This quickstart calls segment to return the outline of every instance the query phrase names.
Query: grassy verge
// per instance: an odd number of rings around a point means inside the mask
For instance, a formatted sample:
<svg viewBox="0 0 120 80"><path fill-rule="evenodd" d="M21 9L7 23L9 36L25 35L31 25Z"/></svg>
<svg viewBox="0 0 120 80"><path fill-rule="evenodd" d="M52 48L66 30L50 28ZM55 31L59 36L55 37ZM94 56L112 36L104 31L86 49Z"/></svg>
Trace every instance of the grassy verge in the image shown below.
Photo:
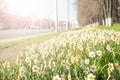
<svg viewBox="0 0 120 80"><path fill-rule="evenodd" d="M65 33L54 39L48 41L40 45L30 46L17 58L16 63L12 63L8 61L5 61L0 67L0 80L61 80L62 77L62 80L120 80L120 45L120 39L119 37L120 33L115 32L106 30L104 31L96 29L85 29L83 30L73 31Z"/></svg>
<svg viewBox="0 0 120 80"><path fill-rule="evenodd" d="M43 42L52 38L55 37L59 36L62 32L59 32L55 33L47 34L39 36L26 39L16 40L15 41L3 42L0 43L0 49L5 49L14 47L17 48L21 48L27 45L35 44Z"/></svg>
<svg viewBox="0 0 120 80"><path fill-rule="evenodd" d="M62 77L62 80L101 80L120 80L120 45L120 37L119 39L120 33L115 32L106 30L104 31L96 29L85 29L83 30L73 31L65 33L54 39L50 40L46 42L41 45L29 46L24 52L23 50L23 54L18 57L16 61L16 64L8 61L5 61L0 68L0 80L49 80L61 80ZM28 40L21 42L17 42L18 46L20 43L22 48L23 45L35 44L39 43L59 35L60 33L58 35L54 34L56 36L53 36L53 34L41 37L35 39L30 41ZM109 29L112 30L112 29L113 28ZM42 39L42 41L39 40Z"/></svg>

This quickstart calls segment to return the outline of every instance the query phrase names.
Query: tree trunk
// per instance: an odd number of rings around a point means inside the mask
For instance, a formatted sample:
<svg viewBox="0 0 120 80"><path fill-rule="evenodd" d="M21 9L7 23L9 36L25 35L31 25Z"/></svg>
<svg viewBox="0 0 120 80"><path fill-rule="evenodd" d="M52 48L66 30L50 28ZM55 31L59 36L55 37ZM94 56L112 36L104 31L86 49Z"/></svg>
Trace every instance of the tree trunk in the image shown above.
<svg viewBox="0 0 120 80"><path fill-rule="evenodd" d="M108 5L109 3L108 10L108 26L112 26L112 0L109 0Z"/></svg>
<svg viewBox="0 0 120 80"><path fill-rule="evenodd" d="M102 25L105 26L105 21L106 20L102 19Z"/></svg>
<svg viewBox="0 0 120 80"><path fill-rule="evenodd" d="M106 16L105 21L105 25L108 26L108 18Z"/></svg>
<svg viewBox="0 0 120 80"><path fill-rule="evenodd" d="M103 20L102 21L104 25L104 21L105 23L105 25L108 26L112 26L112 0L104 0L103 9ZM104 20L105 18L105 21Z"/></svg>
<svg viewBox="0 0 120 80"><path fill-rule="evenodd" d="M112 17L108 17L108 26L112 26Z"/></svg>

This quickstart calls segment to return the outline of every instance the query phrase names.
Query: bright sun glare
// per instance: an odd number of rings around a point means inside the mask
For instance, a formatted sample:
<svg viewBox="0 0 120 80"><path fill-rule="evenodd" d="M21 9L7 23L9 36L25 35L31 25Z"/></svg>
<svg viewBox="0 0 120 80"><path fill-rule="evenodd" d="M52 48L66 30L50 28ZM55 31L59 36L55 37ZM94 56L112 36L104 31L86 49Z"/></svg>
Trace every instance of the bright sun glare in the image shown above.
<svg viewBox="0 0 120 80"><path fill-rule="evenodd" d="M9 0L6 0L8 8L7 6L8 10L8 12L23 16L39 17L44 17L48 10L49 6L48 7L48 2L45 0L11 0L13 1Z"/></svg>

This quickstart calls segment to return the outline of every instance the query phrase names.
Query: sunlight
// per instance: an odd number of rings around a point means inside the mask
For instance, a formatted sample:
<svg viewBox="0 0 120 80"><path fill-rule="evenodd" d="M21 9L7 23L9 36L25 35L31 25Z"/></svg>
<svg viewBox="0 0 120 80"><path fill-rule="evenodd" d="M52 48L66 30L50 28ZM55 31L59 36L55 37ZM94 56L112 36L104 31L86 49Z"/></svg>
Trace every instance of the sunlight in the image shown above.
<svg viewBox="0 0 120 80"><path fill-rule="evenodd" d="M16 14L22 16L26 16L24 17L28 16L31 17L29 16L34 17L45 17L47 12L49 8L49 5L47 1L45 0L11 0L13 1L9 0L6 0L7 4L8 8L7 6L8 12Z"/></svg>

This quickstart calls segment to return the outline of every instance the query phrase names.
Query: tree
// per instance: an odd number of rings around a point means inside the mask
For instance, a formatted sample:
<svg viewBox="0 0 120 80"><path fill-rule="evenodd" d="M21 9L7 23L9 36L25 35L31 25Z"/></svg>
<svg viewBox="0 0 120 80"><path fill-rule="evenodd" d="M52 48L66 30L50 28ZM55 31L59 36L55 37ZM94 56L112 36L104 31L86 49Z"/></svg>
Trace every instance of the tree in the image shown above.
<svg viewBox="0 0 120 80"><path fill-rule="evenodd" d="M78 0L78 22L81 26L81 24L83 25L94 24L95 26L98 25L103 25L110 26L117 21L118 15L118 1L120 0Z"/></svg>
<svg viewBox="0 0 120 80"><path fill-rule="evenodd" d="M100 16L98 16L100 13L100 8L99 10L100 5L97 0L78 0L78 14L77 12L78 18L77 16L78 20L79 25L80 25L84 26L88 24L97 23L98 21L98 17ZM96 22L95 23L95 21L96 21Z"/></svg>
<svg viewBox="0 0 120 80"><path fill-rule="evenodd" d="M105 22L106 27L107 26L111 26L112 24L112 0L102 0L103 2L102 7L103 5L103 12L105 21L104 19Z"/></svg>

